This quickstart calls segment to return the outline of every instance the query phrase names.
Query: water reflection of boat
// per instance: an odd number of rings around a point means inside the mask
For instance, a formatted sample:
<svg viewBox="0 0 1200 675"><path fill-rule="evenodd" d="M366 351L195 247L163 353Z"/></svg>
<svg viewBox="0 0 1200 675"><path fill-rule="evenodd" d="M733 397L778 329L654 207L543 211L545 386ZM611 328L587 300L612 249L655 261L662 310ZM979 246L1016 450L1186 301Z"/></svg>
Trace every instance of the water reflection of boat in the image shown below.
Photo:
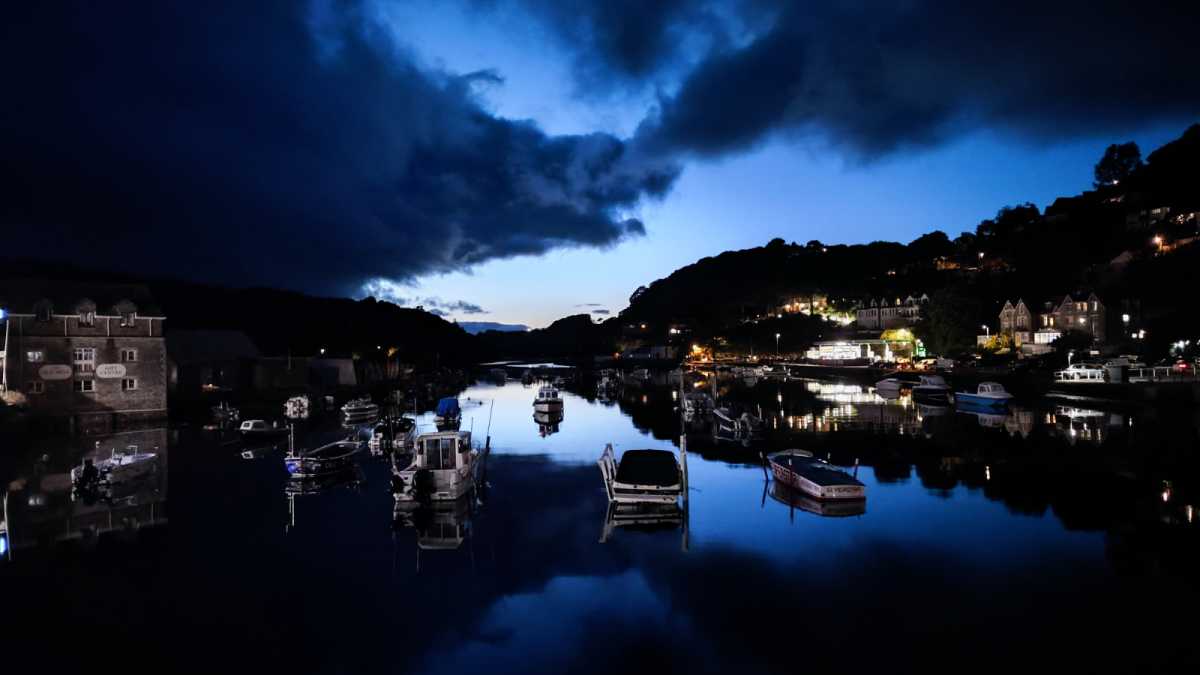
<svg viewBox="0 0 1200 675"><path fill-rule="evenodd" d="M673 503L640 503L636 504L615 502L609 502L599 541L606 544L619 528L629 532L654 533L680 531L682 536L681 547L685 552L688 547L688 509Z"/></svg>
<svg viewBox="0 0 1200 675"><path fill-rule="evenodd" d="M683 400L683 409L686 420L690 420L708 415L712 412L714 407L712 397L705 392L697 391L692 391L684 393Z"/></svg>
<svg viewBox="0 0 1200 675"><path fill-rule="evenodd" d="M960 405L957 409L959 413L975 417L980 427L991 428L1004 428L1008 418L1007 414L984 410L977 410L970 407L965 407Z"/></svg>
<svg viewBox="0 0 1200 675"><path fill-rule="evenodd" d="M285 483L284 494L290 497L320 494L343 486L356 488L365 483L365 478L360 467L356 465L351 465L341 470L321 475L307 476L292 475Z"/></svg>
<svg viewBox="0 0 1200 675"><path fill-rule="evenodd" d="M686 489L686 453L682 454L682 463L676 460L674 452L668 450L636 449L624 451L619 459L615 456L612 445L607 444L598 462L609 502L675 504Z"/></svg>
<svg viewBox="0 0 1200 675"><path fill-rule="evenodd" d="M941 376L935 375L921 375L919 379L919 383L912 387L912 393L914 400L926 402L948 402L951 392L951 388Z"/></svg>
<svg viewBox="0 0 1200 675"><path fill-rule="evenodd" d="M469 492L454 500L425 503L411 501L395 503L393 510L393 527L398 528L411 528L416 532L418 549L427 550L453 550L459 548L470 534L471 518L475 502L474 492Z"/></svg>
<svg viewBox="0 0 1200 675"><path fill-rule="evenodd" d="M843 517L861 515L866 513L866 499L816 500L780 482L774 481L766 488L773 499L792 508L797 509L825 517Z"/></svg>
<svg viewBox="0 0 1200 675"><path fill-rule="evenodd" d="M764 424L760 418L748 412L743 412L739 415L730 408L722 406L713 409L713 415L715 427L715 432L719 435L731 435L735 437L749 436L761 433L764 429Z"/></svg>
<svg viewBox="0 0 1200 675"><path fill-rule="evenodd" d="M822 500L855 499L865 499L865 486L850 474L814 457L808 451L792 449L767 455L767 459L776 482L781 482L811 497Z"/></svg>
<svg viewBox="0 0 1200 675"><path fill-rule="evenodd" d="M392 477L392 491L395 501L440 501L457 499L468 492L476 483L478 471L487 450L479 451L471 447L471 433L467 431L441 431L419 435L415 444L414 451L407 465L394 467Z"/></svg>
<svg viewBox="0 0 1200 675"><path fill-rule="evenodd" d="M533 417L539 428L539 436L544 437L557 433L560 430L559 427L564 418L564 414L561 410L556 412L534 412Z"/></svg>

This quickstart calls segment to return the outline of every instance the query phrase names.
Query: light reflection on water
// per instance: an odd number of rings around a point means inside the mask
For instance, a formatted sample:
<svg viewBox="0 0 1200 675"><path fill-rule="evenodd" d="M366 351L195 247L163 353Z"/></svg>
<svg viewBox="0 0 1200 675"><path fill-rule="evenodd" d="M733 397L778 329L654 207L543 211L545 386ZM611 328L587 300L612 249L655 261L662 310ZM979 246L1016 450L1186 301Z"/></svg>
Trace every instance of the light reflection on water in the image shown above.
<svg viewBox="0 0 1200 675"><path fill-rule="evenodd" d="M42 542L0 568L0 583L12 590L6 627L48 636L61 633L62 607L86 607L97 623L75 636L80 654L132 637L150 641L137 655L156 665L185 661L184 671L218 667L221 652L242 651L238 669L425 672L603 672L634 667L711 673L736 668L795 673L798 649L809 667L932 669L1018 667L1030 661L1077 670L1135 670L1196 659L1186 625L1171 621L1165 610L1197 601L1196 412L1105 411L1051 401L1024 401L1005 414L970 414L883 398L867 387L846 383L766 382L719 389L728 402L777 421L765 438L725 444L701 424L687 427L689 486L688 512L630 526L613 524L595 463L606 442L618 448L677 448L680 426L672 388L632 383L609 405L586 392L564 391L564 414L551 434L531 409L536 386L477 384L462 392L463 428L492 443L485 485L461 501L418 512L396 511L387 492L387 464L363 456L360 471L320 493L286 497L279 455L268 449L242 460L240 445L188 429L171 446L170 524L81 550ZM765 479L759 452L801 446L848 468L856 460L869 497L862 513L820 515L821 508L778 497ZM220 626L222 650L197 650L186 636ZM1110 646L1153 640L1172 650L1094 649L1107 640ZM332 426L305 435L312 443L342 434ZM30 527L30 510L22 508L12 520L15 528ZM422 429L433 428L429 413L418 419Z"/></svg>

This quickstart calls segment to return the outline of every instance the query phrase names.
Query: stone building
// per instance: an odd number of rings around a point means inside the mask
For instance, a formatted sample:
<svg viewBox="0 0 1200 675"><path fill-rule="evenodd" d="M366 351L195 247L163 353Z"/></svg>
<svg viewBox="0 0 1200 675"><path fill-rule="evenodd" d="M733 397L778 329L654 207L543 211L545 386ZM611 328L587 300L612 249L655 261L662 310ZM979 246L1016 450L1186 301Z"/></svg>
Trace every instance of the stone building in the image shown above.
<svg viewBox="0 0 1200 675"><path fill-rule="evenodd" d="M72 430L90 433L109 431L137 421L166 418L167 411L167 364L163 332L165 320L144 286L29 280L0 280L0 307L5 310L6 351L0 366L5 388L21 392L32 414L58 421Z"/></svg>
<svg viewBox="0 0 1200 675"><path fill-rule="evenodd" d="M1044 310L1041 314L1039 332L1050 334L1055 333L1060 334L1069 330L1081 331L1089 334L1099 343L1106 342L1107 315L1105 306L1093 292L1085 296L1081 294L1067 295L1059 303L1047 302Z"/></svg>
<svg viewBox="0 0 1200 675"><path fill-rule="evenodd" d="M924 294L919 297L909 296L903 300L896 298L894 303L887 298L871 299L868 304L858 309L856 313L857 324L859 329L887 329L914 325L920 320L923 306L929 302L929 296Z"/></svg>

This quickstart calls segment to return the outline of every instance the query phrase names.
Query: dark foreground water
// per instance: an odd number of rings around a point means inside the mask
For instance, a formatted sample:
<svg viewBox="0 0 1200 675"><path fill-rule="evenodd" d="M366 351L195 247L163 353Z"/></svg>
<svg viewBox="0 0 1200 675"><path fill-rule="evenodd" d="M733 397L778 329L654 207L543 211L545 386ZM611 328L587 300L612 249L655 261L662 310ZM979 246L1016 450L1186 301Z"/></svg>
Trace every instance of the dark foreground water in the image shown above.
<svg viewBox="0 0 1200 675"><path fill-rule="evenodd" d="M722 443L698 426L689 439L690 492L686 518L642 531L607 525L607 505L595 461L607 441L621 448L676 447L679 427L669 387L629 387L616 405L570 396L558 430L537 425L530 411L534 390L517 385L471 387L464 424L482 441L491 410L493 447L483 490L453 508L394 519L385 463L364 456L359 474L321 494L287 497L279 453L244 460L241 445L200 429L149 430L134 442L168 447L169 471L117 504L72 504L57 490L56 473L73 460L71 448L58 449L9 488L12 559L0 564L4 671L62 673L79 669L131 672L644 672L1032 671L1181 672L1200 663L1197 614L1200 537L1196 496L1198 419L1196 411L1102 410L1065 402L1031 401L1008 415L982 417L881 399L851 384L764 383L730 392L732 400L765 413L774 429L764 441ZM844 517L822 516L814 505L781 496L764 479L759 450L801 446L857 469L869 492L865 513ZM310 433L310 443L338 434L331 428Z"/></svg>

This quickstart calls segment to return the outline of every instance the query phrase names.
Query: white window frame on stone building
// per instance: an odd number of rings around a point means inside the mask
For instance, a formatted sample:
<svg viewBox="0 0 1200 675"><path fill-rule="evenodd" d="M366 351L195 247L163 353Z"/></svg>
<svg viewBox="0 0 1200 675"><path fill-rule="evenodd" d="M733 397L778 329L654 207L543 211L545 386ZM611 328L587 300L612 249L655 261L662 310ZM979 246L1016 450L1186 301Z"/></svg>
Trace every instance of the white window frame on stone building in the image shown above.
<svg viewBox="0 0 1200 675"><path fill-rule="evenodd" d="M122 348L120 351L121 362L138 362L138 354L136 349L128 348Z"/></svg>
<svg viewBox="0 0 1200 675"><path fill-rule="evenodd" d="M138 388L138 382L136 378L124 378L121 385L122 387L122 391L136 391Z"/></svg>
<svg viewBox="0 0 1200 675"><path fill-rule="evenodd" d="M85 373L95 372L96 350L92 347L78 347L73 350L73 361L76 372Z"/></svg>
<svg viewBox="0 0 1200 675"><path fill-rule="evenodd" d="M39 350L30 350L26 352L27 362L32 363L39 363L43 362L45 357L43 351Z"/></svg>
<svg viewBox="0 0 1200 675"><path fill-rule="evenodd" d="M39 394L43 394L45 391L45 383L40 380L34 380L29 383L29 393L34 395Z"/></svg>
<svg viewBox="0 0 1200 675"><path fill-rule="evenodd" d="M74 381L74 390L78 393L95 393L95 381L91 379L78 379Z"/></svg>

